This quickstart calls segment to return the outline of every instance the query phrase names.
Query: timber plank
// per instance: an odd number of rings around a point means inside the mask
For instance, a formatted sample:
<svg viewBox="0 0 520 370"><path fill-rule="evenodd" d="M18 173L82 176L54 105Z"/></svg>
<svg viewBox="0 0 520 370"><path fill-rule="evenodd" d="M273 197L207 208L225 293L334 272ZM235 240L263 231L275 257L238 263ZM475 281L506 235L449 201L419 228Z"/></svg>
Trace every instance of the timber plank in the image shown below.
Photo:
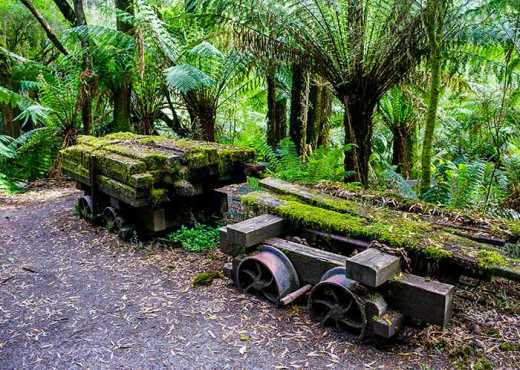
<svg viewBox="0 0 520 370"><path fill-rule="evenodd" d="M239 253L246 249L262 242L266 239L280 235L283 231L284 225L284 220L277 216L269 214L265 214L251 218L241 222L227 226L227 244L235 247L228 249L233 253Z"/></svg>
<svg viewBox="0 0 520 370"><path fill-rule="evenodd" d="M411 274L400 273L397 277L388 281L385 297L391 307L410 317L430 323L439 325L445 327L450 319L452 314L452 307L454 291L454 286L426 278Z"/></svg>
<svg viewBox="0 0 520 370"><path fill-rule="evenodd" d="M311 284L315 284L319 282L324 273L334 267L342 267L346 264L347 257L318 249L301 244L278 238L270 238L263 243L279 249L286 254L291 261L299 275L300 281Z"/></svg>

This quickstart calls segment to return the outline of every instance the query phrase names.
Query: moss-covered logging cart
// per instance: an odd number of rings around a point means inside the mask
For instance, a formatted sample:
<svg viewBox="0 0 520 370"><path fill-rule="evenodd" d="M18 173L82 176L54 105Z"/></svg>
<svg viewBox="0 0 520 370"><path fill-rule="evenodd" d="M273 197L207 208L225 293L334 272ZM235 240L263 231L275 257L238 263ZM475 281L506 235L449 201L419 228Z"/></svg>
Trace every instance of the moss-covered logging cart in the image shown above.
<svg viewBox="0 0 520 370"><path fill-rule="evenodd" d="M226 145L183 139L175 140L157 136L144 136L127 133L118 133L99 138L90 136L80 136L75 145L63 150L61 154L64 174L76 181L85 193L78 201L78 210L81 216L90 221L101 222L127 240L136 231L148 233L158 233L173 227L221 214L226 204L224 195L213 190L227 184L243 182L246 178L247 171L254 170L255 166L250 164L254 159L254 151Z"/></svg>
<svg viewBox="0 0 520 370"><path fill-rule="evenodd" d="M454 286L450 284L464 277L489 278L495 276L520 281L520 260L509 255L507 251L519 248L520 227L518 222L487 221L483 219L474 219L417 202L413 204L407 200L350 190L346 185L326 184L313 188L304 187L272 178L260 180L261 190L240 197L253 218L221 228L221 250L235 258L224 270L239 289L259 295L279 305L285 305L306 296L311 316L322 323L354 331L362 337L368 334L388 338L397 332L406 318L446 327L451 316ZM433 275L444 282L432 279Z"/></svg>

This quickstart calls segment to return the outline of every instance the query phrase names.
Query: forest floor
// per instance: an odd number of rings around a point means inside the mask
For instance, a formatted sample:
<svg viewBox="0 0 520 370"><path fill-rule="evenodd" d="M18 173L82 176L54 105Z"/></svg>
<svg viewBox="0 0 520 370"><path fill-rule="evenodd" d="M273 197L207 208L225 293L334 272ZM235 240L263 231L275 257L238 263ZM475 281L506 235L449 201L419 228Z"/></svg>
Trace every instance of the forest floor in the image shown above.
<svg viewBox="0 0 520 370"><path fill-rule="evenodd" d="M455 315L448 331L432 327L407 329L391 342L359 342L351 335L324 328L311 321L303 306L279 309L252 296L241 294L225 279L215 280L211 286L194 288L192 282L199 272L220 270L228 259L217 251L201 254L191 254L179 249L169 249L150 243L126 244L100 227L93 227L73 214L74 204L78 194L69 184L55 183L38 187L23 195L0 196L0 369L94 368L98 369L133 368L145 369L166 368L396 368L516 368L520 360L520 285L501 281L458 286L455 304Z"/></svg>

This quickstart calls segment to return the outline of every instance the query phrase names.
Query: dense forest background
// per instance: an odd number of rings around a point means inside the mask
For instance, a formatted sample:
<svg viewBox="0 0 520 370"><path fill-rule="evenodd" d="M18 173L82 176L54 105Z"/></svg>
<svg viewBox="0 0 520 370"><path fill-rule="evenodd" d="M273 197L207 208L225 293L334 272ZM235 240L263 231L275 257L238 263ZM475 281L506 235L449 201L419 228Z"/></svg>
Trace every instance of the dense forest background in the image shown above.
<svg viewBox="0 0 520 370"><path fill-rule="evenodd" d="M38 178L60 175L59 149L71 145L79 134L101 135L121 131L200 139L253 147L272 172L287 180L305 182L326 180L355 182L364 187L395 190L403 196L502 217L520 218L520 2L516 0L335 0L136 0L5 0L0 3L0 192L22 191L27 183Z"/></svg>

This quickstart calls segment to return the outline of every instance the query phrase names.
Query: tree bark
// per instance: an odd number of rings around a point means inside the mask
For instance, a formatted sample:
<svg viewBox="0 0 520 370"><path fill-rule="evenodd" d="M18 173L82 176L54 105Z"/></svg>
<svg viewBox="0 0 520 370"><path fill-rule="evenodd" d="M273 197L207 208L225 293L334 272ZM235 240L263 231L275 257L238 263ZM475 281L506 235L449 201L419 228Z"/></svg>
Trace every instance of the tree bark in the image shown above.
<svg viewBox="0 0 520 370"><path fill-rule="evenodd" d="M92 59L89 53L89 40L85 37L81 37L81 44L83 55L83 71L80 77L81 84L78 98L78 102L81 112L83 131L84 134L88 135L92 126L92 96L94 88L91 80L93 76L92 69ZM83 5L83 0L74 0L74 9L76 22L76 26L87 26Z"/></svg>
<svg viewBox="0 0 520 370"><path fill-rule="evenodd" d="M131 82L129 73L125 73L119 87L115 88L113 92L113 101L114 105L113 118L113 127L114 131L130 131L130 115L131 109L130 105L131 101ZM133 14L133 4L132 0L115 0L116 9L121 11ZM116 19L116 26L117 30L128 34L132 34L132 25L125 21L125 20L118 16Z"/></svg>
<svg viewBox="0 0 520 370"><path fill-rule="evenodd" d="M324 147L328 146L330 139L330 118L332 111L332 92L328 86L325 86L322 96L321 109L322 109L321 118L319 125L318 139L317 144L318 147Z"/></svg>
<svg viewBox="0 0 520 370"><path fill-rule="evenodd" d="M428 0L426 4L426 11L425 24L427 32L430 51L429 60L431 79L430 91L423 142L423 148L421 161L422 173L420 189L422 194L431 187L431 169L432 147L439 100L441 92L441 78L442 56L441 51L443 40L442 41L445 20L450 3L446 1L440 2L437 0Z"/></svg>
<svg viewBox="0 0 520 370"><path fill-rule="evenodd" d="M77 24L76 15L74 11L67 1L65 0L53 0L56 5L57 6L64 17L70 24L75 25Z"/></svg>
<svg viewBox="0 0 520 370"><path fill-rule="evenodd" d="M308 102L308 84L309 82L307 74L301 64L295 63L292 67L291 109L290 118L289 132L291 139L295 145L298 154L303 156L306 142L306 130Z"/></svg>
<svg viewBox="0 0 520 370"><path fill-rule="evenodd" d="M306 141L309 146L314 149L327 143L329 133L328 122L331 111L331 92L328 88L327 84L318 77L311 86L309 96L309 104L307 124L307 128Z"/></svg>
<svg viewBox="0 0 520 370"><path fill-rule="evenodd" d="M4 121L4 130L5 134L11 137L16 138L20 135L20 125L15 119L14 109L8 105L0 105L1 111L3 113Z"/></svg>
<svg viewBox="0 0 520 370"><path fill-rule="evenodd" d="M113 94L114 111L113 112L113 132L124 131L130 131L130 107L131 89L129 83L123 82L120 86L114 89Z"/></svg>
<svg viewBox="0 0 520 370"><path fill-rule="evenodd" d="M205 107L200 107L197 116L200 122L199 123L201 128L202 138L204 140L212 142L215 141L215 131L216 115L216 111L214 107L210 106L203 106Z"/></svg>
<svg viewBox="0 0 520 370"><path fill-rule="evenodd" d="M277 97L277 88L274 73L268 72L267 79L267 110L268 108L267 116L267 142L273 149L276 148L280 141L286 136L287 124L286 114L287 106L287 99Z"/></svg>
<svg viewBox="0 0 520 370"><path fill-rule="evenodd" d="M350 144L354 146L345 152L344 166L346 171L345 178L346 181L357 181L362 183L366 188L368 184L369 161L372 147L371 146L373 127L372 115L376 104L376 100L365 96L344 97L345 105L344 123L345 133L345 145Z"/></svg>
<svg viewBox="0 0 520 370"><path fill-rule="evenodd" d="M33 5L30 0L20 0L26 8L30 11L40 24L44 30L46 34L49 39L58 50L64 55L68 55L68 51L66 49L61 43L56 35L53 31L48 23Z"/></svg>
<svg viewBox="0 0 520 370"><path fill-rule="evenodd" d="M430 93L426 118L426 122L423 141L423 145L421 163L422 170L421 183L421 192L423 193L431 187L431 172L432 146L434 134L437 112L441 89L441 57L438 49L431 57L430 61L431 75Z"/></svg>
<svg viewBox="0 0 520 370"><path fill-rule="evenodd" d="M405 179L409 179L411 177L411 173L413 162L413 127L409 127L404 125L395 125L392 127L393 139L393 149L392 164L397 166L397 172L401 174Z"/></svg>

